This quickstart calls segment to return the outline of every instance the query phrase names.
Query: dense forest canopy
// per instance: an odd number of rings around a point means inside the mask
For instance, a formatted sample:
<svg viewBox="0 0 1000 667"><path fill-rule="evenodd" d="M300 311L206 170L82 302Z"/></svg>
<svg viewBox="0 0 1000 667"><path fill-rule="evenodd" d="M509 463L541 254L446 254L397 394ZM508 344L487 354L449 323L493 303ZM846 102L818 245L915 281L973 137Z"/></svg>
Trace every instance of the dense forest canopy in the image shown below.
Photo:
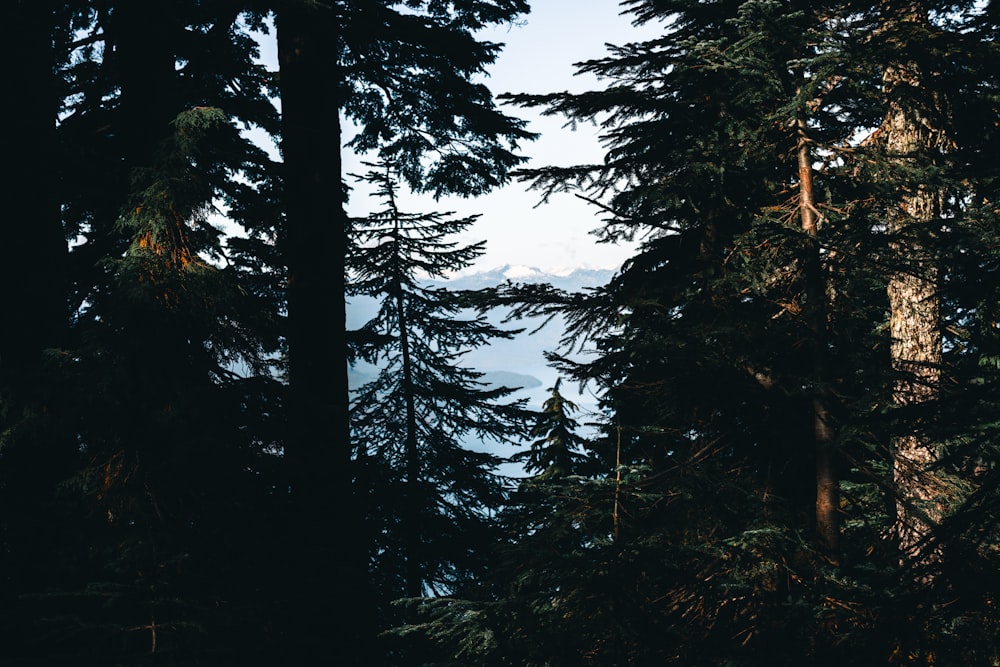
<svg viewBox="0 0 1000 667"><path fill-rule="evenodd" d="M591 92L494 95L482 77L503 46L481 37L486 28L531 18L525 0L17 1L7 7L13 60L7 120L14 166L5 182L9 206L0 228L6 326L0 329L0 661L5 665L605 665L998 664L1000 336L999 193L1000 89L996 42L1000 13L992 2L736 0L626 0L620 5L646 36L576 66L600 81ZM638 241L638 249L607 284L580 292L510 282L479 290L451 290L429 282L471 265L484 246L456 241L476 218L406 209L404 191L475 198L513 179L548 195L568 191L591 202L602 241ZM562 376L543 405L525 406L463 361L468 351L519 335L520 317L564 327L563 345L546 356ZM517 108L598 125L606 154L594 164L524 168L520 148L533 137ZM370 323L348 331L345 303L361 295L380 304ZM508 479L483 442L510 444L525 475ZM353 178L375 190L367 217L346 214ZM565 387L587 386L601 402L586 426ZM378 370L371 382L351 390L347 369L362 360ZM259 61L259 33L276 39L278 62L271 70ZM345 173L347 150L366 156L367 174ZM277 157L247 138L255 133L275 141ZM508 315L509 328L489 323L495 309Z"/></svg>

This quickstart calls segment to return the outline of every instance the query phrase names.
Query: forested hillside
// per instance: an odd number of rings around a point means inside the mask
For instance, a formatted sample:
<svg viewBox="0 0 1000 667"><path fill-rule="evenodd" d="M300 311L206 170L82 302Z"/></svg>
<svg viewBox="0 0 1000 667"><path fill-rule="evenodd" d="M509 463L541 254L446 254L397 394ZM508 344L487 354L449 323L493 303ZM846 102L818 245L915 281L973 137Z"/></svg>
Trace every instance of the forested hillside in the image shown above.
<svg viewBox="0 0 1000 667"><path fill-rule="evenodd" d="M485 28L531 19L527 0L15 1L6 6L10 52L7 211L0 224L4 326L0 328L0 665L492 665L529 666L1000 665L1000 244L999 9L988 1L623 0L621 7L651 39L607 47L607 56L576 65L602 83L589 93L495 94L482 81L503 46L481 38ZM472 285L449 280L472 266L485 245L458 242L476 218L408 208L406 192L476 197L516 179L546 197L567 191L591 202L600 240L639 242L636 254L602 283L575 287L517 278ZM521 150L533 137L518 108L599 127L606 155L595 164L525 168ZM547 339L544 401L495 380L517 377L518 341L542 324ZM259 36L277 40L277 67L260 64ZM367 173L347 174L343 156L365 159ZM509 355L510 364L485 368L485 354ZM348 303L364 302L370 317L348 317ZM276 157L249 138L264 136L281 149ZM358 182L374 195L365 203L350 198ZM578 387L597 404L577 405Z"/></svg>

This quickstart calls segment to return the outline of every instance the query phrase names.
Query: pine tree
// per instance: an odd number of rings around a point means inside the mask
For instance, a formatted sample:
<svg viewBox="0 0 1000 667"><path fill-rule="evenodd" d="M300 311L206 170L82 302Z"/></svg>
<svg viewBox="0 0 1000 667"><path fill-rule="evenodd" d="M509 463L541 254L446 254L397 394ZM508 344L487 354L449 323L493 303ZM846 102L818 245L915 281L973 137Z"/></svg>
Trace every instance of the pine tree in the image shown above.
<svg viewBox="0 0 1000 667"><path fill-rule="evenodd" d="M762 477L778 484L777 493L814 510L806 494L815 497L815 527L827 551L835 552L839 534L838 459L835 449L829 325L826 282L835 273L827 249L845 242L831 209L839 203L818 200L814 161L838 159L837 147L850 139L855 127L836 111L852 82L843 82L844 36L824 34L822 15L836 17L837 8L799 7L769 2L718 4L710 17L683 2L665 9L639 5L635 13L647 20L683 8L667 44L661 40L617 49L610 58L583 64L583 70L622 81L605 92L576 96L514 97L522 103L548 105L551 112L585 120L605 111L609 153L604 165L573 170L537 170L530 174L537 186L551 190L573 183L588 189L591 197L607 195L605 236L647 234L651 236L610 287L609 297L590 330L614 327L622 309L628 312L620 336L653 335L647 345L678 349L678 356L697 359L698 369L682 358L628 380L625 359L613 353L591 367L590 377L615 377L616 392L642 386L641 392L618 400L631 411L649 396L659 405L647 414L674 412L680 424L691 421L681 406L688 403L703 424L710 414L722 420L704 430L704 438L718 438L717 426L741 439L740 453L756 459ZM797 397L781 409L739 415L742 406L781 404L774 389ZM735 394L722 394L698 377L721 371ZM664 383L667 394L683 386L685 395L674 402L651 390L650 382ZM767 348L744 346L765 331L772 342ZM848 33L858 28L846 18L828 18ZM650 146L651 136L671 136L670 146ZM608 338L609 349L625 349L628 338ZM810 477L809 466L819 483L807 492ZM761 431L747 432L747 423L757 422ZM798 443L812 440L813 455ZM646 83L659 71L659 87ZM710 393L695 397L702 385ZM830 191L831 179L818 186Z"/></svg>
<svg viewBox="0 0 1000 667"><path fill-rule="evenodd" d="M464 350L505 334L475 315L486 296L430 288L421 279L465 266L479 251L447 240L471 220L401 211L396 188L474 195L505 181L524 125L496 110L486 88L473 82L500 47L476 40L476 30L528 9L522 0L253 3L156 0L149 2L15 2L8 8L15 54L7 117L16 167L6 180L10 213L0 225L7 325L0 334L0 661L4 664L308 664L334 659L347 664L457 661L469 664L687 664L996 663L1000 503L996 416L1000 401L997 169L1000 14L992 3L733 0L628 0L634 19L663 25L662 37L620 47L580 68L610 85L583 95L513 96L513 101L602 125L609 152L604 163L522 173L544 193L572 189L603 211L602 239L639 238L639 251L606 286L581 294L507 285L494 293L518 312L565 316L567 348L550 356L567 380L590 383L601 397L595 434L583 439L558 383L515 460L531 473L509 489L474 440L510 440L523 408L459 363ZM385 210L352 222L344 211L342 118L356 124L351 146L392 166L367 176L386 200ZM263 29L272 10L279 26L280 78L256 65L250 28ZM344 296L352 290L382 297L380 316L361 332L344 332ZM348 420L347 360L353 356L381 363L377 380L358 391ZM374 637L398 618L389 603L401 595L416 622L396 630L414 642L400 646ZM274 164L237 130L251 126L281 138L284 164ZM219 201L246 237L225 239L211 221ZM282 124L268 95L281 93Z"/></svg>
<svg viewBox="0 0 1000 667"><path fill-rule="evenodd" d="M43 348L55 347L66 329L65 268L66 243L59 218L58 174L52 173L51 164L57 155L56 124L59 108L59 89L56 75L57 59L55 43L62 41L57 20L56 3L46 2L31 3L19 2L13 6L10 20L21 26L12 47L24 60L24 67L18 67L12 89L30 92L30 108L9 111L9 126L19 128L11 137L11 155L17 167L6 181L6 193L14 208L3 223L2 262L8 321L0 339L0 361L6 387L19 380L13 377L28 370L17 366L37 369Z"/></svg>
<svg viewBox="0 0 1000 667"><path fill-rule="evenodd" d="M579 424L571 415L578 410L577 405L563 396L560 391L561 377L550 390L551 396L543 404L541 414L530 434L535 439L527 450L509 457L512 462L521 463L526 471L544 478L577 474L586 458L582 451L587 441L576 433Z"/></svg>
<svg viewBox="0 0 1000 667"><path fill-rule="evenodd" d="M273 524L273 544L307 545L283 549L294 582L266 576L260 598L277 606L274 637L287 649L301 642L304 656L325 653L328 607L315 590L352 592L363 579L365 545L349 540L341 550L317 527L333 516L353 535L349 503L328 502L327 488L348 498L352 483L349 461L346 384L329 383L331 365L344 371L342 300L328 294L343 294L344 211L337 212L327 246L313 243L329 227L314 223L330 210L326 196L341 189L337 162L320 183L318 205L310 209L313 168L340 154L338 123L328 124L330 107L367 120L357 142L362 151L378 146L398 156L406 178L428 191L476 194L505 180L515 141L529 136L518 122L495 111L487 87L469 82L496 54L500 45L479 42L471 35L482 25L504 21L527 9L525 2L462 2L443 8L434 2L400 11L380 3L283 3L272 5L159 1L148 3L18 3L18 16L33 27L31 82L51 84L58 92L37 97L39 130L34 147L51 145L41 122L57 128L60 157L45 153L47 174L58 164L65 178L45 196L73 244L67 262L58 261L48 240L37 245L49 277L66 270L70 307L62 311L61 278L37 284L45 308L71 324L55 382L45 382L66 401L46 401L46 423L70 423L63 445L71 460L62 472L53 465L46 489L68 476L61 507L73 516L88 515L63 535L62 549L46 550L64 562L79 562L53 586L42 560L25 590L68 590L105 580L100 563L122 565L116 579L172 538L189 545L205 536L205 521L183 539L158 519L140 479L156 478L159 497L185 497L139 459L163 455L163 475L175 467L193 425L205 428L187 444L204 443L218 478L234 472L237 500L225 511L209 497L185 506L193 512L208 511L218 520L250 505L294 521L292 542ZM282 53L284 178L279 189L273 165L243 137L217 127L209 133L210 157L185 153L171 123L188 111L218 109L238 123L276 134L280 126L269 98L275 79L252 62L257 49L245 28L261 29L269 10L277 11ZM293 418L285 420L283 395L273 377L280 333L288 336ZM220 199L248 235L221 244L204 215ZM120 560L106 549L132 525L149 529ZM30 563L38 551L16 531L4 533L22 563ZM329 407L341 437L325 437L312 395ZM358 625L346 624L341 644L357 657ZM249 540L250 525L233 520L232 547ZM350 551L358 556L343 558L357 576L346 576L327 565ZM4 479L27 478L9 451ZM254 568L255 559L241 559L226 587ZM421 90L430 79L446 93L430 101ZM89 484L104 469L116 490ZM97 511L103 504L122 504L115 520ZM39 646L36 635L14 631L23 646ZM160 628L161 651L169 633L147 618L139 627ZM284 453L283 482L275 480L277 453ZM327 386L344 388L332 401L322 402ZM30 526L32 513L13 511L17 521ZM108 417L113 407L128 406L127 417ZM51 234L59 225L53 224L23 229ZM287 295L289 329L279 315ZM309 271L332 264L332 272L319 271L318 284ZM342 475L338 485L313 474ZM317 443L311 454L298 445L307 439ZM290 507L287 490L306 500ZM144 435L153 421L161 426L153 438ZM189 388L192 403L177 394L181 385ZM266 559L266 547L258 541L253 552ZM206 290L205 301L191 297L190 290ZM158 371L177 381L155 383ZM55 340L47 334L35 342L45 347ZM35 400L18 386L18 401ZM196 172L198 193L186 188ZM421 160L429 149L440 159Z"/></svg>
<svg viewBox="0 0 1000 667"><path fill-rule="evenodd" d="M362 330L379 343L364 353L377 367L377 378L355 390L352 423L373 506L367 515L376 578L383 584L377 595L388 598L446 594L462 586L483 568L484 554L499 538L491 517L504 502L504 479L496 472L501 458L484 450L484 445L504 445L520 430L527 414L519 402L506 400L513 389L488 386L480 372L461 366L461 358L468 351L514 334L491 326L483 316L466 315L461 305L476 296L427 285L427 280L442 279L470 265L483 251L483 243L460 247L451 239L474 223L475 217L457 218L441 213L413 214L400 209L397 172L392 163L374 166L362 179L373 186L384 207L363 219L353 219L351 236L356 248L350 257L351 293L379 299L379 312Z"/></svg>
<svg viewBox="0 0 1000 667"><path fill-rule="evenodd" d="M476 601L429 607L425 621L459 659L558 664L801 664L834 664L849 659L902 661L915 655L962 664L984 654L950 630L958 626L987 638L989 593L973 592L954 568L935 563L949 578L924 587L901 575L893 528L897 501L913 507L887 444L913 433L913 419L948 442L937 460L919 474L947 480L947 495L932 499L953 509L978 496L966 509L921 536L983 567L991 558L967 532L976 521L983 535L995 533L981 486L960 475L960 467L981 459L986 422L943 429L932 410L963 414L960 403L994 381L986 370L946 401L937 399L886 412L902 388L918 385L922 376L894 367L888 312L902 305L887 295L892 281L920 275L922 247L956 267L970 249L988 216L972 204L992 181L991 170L971 164L989 142L973 137L965 150L921 145L912 159L877 142L862 139L888 119L923 119L933 129L943 113L966 117L943 101L962 98L981 127L993 127L992 75L979 68L991 30L972 7L927 7L926 50L884 37L896 29L879 8L843 3L712 2L626 2L639 21L664 21L664 38L612 48L609 57L580 65L582 70L610 79L607 89L578 95L514 96L513 101L602 125L608 151L603 164L525 172L542 193L578 189L606 213L603 238L642 237L639 252L606 287L581 296L536 289L507 290L504 299L529 299L522 312L567 313L570 343L586 335L599 353L588 362L556 357L563 372L601 388L608 422L590 449L605 472L553 491L537 502L562 507L520 535ZM949 333L944 312L965 324L981 303L974 287L942 269L937 280L950 290L929 290L921 305L940 299L941 316L907 326L907 337L929 327ZM902 200L922 191L943 193L948 213L903 232L893 221ZM885 75L913 58L934 77L909 95L885 96ZM954 335L949 377L972 361L965 338L977 325ZM938 604L942 591L962 588L966 612ZM594 599L619 612L602 616ZM920 99L936 101L923 117ZM574 636L558 633L569 618Z"/></svg>
<svg viewBox="0 0 1000 667"><path fill-rule="evenodd" d="M56 416L60 411L57 349L66 344L68 325L66 260L67 246L60 218L59 155L56 126L60 105L60 84L57 70L66 46L69 22L63 2L14 2L5 8L5 17L15 26L9 43L19 62L7 81L9 95L21 98L21 103L4 105L3 121L10 130L7 155L11 163L2 185L7 208L0 226L0 282L4 311L0 337L0 570L0 609L15 608L18 596L36 590L59 560L53 555L67 525L56 501L58 483L71 473L77 457L73 445ZM10 646L6 630L0 642Z"/></svg>
<svg viewBox="0 0 1000 667"><path fill-rule="evenodd" d="M894 401L900 408L934 401L939 395L943 360L940 294L940 269L931 246L934 227L940 224L944 193L934 186L935 153L945 153L954 147L946 126L948 100L928 80L924 69L932 63L921 63L919 55L932 29L923 3L913 3L903 8L884 6L885 36L901 57L886 64L883 85L889 108L877 139L899 167L902 197L895 214L890 213L889 228L902 267L892 275L888 284L892 367L898 374L894 390ZM895 483L901 498L897 504L898 537L901 551L908 558L916 558L928 537L930 527L939 524L943 517L943 486L933 480L937 455L917 419L912 430L893 437Z"/></svg>
<svg viewBox="0 0 1000 667"><path fill-rule="evenodd" d="M526 532L497 581L498 611L483 607L484 623L497 637L511 635L510 626L542 628L524 640L532 649L507 649L562 665L590 659L598 664L654 663L709 664L726 656L723 637L740 637L745 646L731 655L764 656L783 626L810 627L812 612L781 605L790 594L816 603L835 589L822 580L798 585L783 574L791 557L814 575L824 567L818 548L797 538L815 514L815 401L828 379L818 377L814 350L827 344L814 316L803 315L805 288L817 281L817 268L804 268L807 248L818 256L816 241L792 225L819 205L790 194L800 190L799 149L809 141L837 141L848 128L827 125L820 131L798 123L824 85L826 53L804 47L813 36L813 11L765 2L633 4L640 20L671 19L663 38L614 48L608 58L583 64L581 69L613 80L606 90L578 95L514 96L516 102L541 106L577 121L600 119L609 150L603 164L527 173L546 192L577 186L608 213L604 238L645 236L639 252L606 288L581 297L562 296L574 327L593 338L599 356L587 363L560 360L562 371L601 387L608 418L591 451L604 472L575 484L564 484L544 501L558 504L551 521ZM557 618L571 618L575 639L556 632ZM788 661L803 647L786 642L782 653ZM562 535L556 548L537 535ZM724 603L732 592L740 603ZM802 82L803 71L818 79Z"/></svg>
<svg viewBox="0 0 1000 667"><path fill-rule="evenodd" d="M117 642L122 655L209 653L217 650L222 661L245 651L237 637L261 625L266 588L248 578L268 557L257 531L267 524L267 497L277 480L268 472L274 467L256 435L242 432L249 419L240 412L250 393L232 369L233 360L253 360L259 342L242 330L238 273L218 267L219 234L206 219L213 194L211 171L225 168L214 149L238 139L221 110L201 107L177 116L173 141L162 143L156 163L135 173L136 191L118 225L133 240L123 258L111 262L116 288L103 298L98 328L86 331L72 375L80 386L97 379L106 390L85 400L88 416L77 425L76 439L84 466L64 487L83 507L84 544L67 546L83 550L75 564L56 604L92 599L91 636L71 625L60 629L85 654L96 651L99 642ZM244 518L247 511L259 514L256 527ZM233 560L246 566L223 566Z"/></svg>
<svg viewBox="0 0 1000 667"><path fill-rule="evenodd" d="M390 3L344 1L325 4L294 0L274 4L279 49L285 215L280 248L288 271L288 343L291 422L294 428L286 447L293 497L292 543L297 545L291 565L295 638L290 642L305 660L318 660L327 653L329 627L335 628L344 664L361 663L359 637L370 637L367 608L334 620L326 599L355 599L365 604L371 597L363 588L367 546L357 539L335 544L326 526L337 526L341 534L361 536L359 500L367 490L355 489L348 418L347 345L345 337L344 280L348 228L340 159L342 139L340 112L358 126L350 147L394 160L404 181L417 192L479 194L505 181L507 170L521 161L513 152L519 141L531 137L520 122L497 111L487 87L472 80L496 57L500 45L476 39L478 28L511 20L529 8L523 0L439 2L410 2L403 10ZM343 568L329 568L330 561L341 563ZM316 596L315 590L337 592Z"/></svg>
<svg viewBox="0 0 1000 667"><path fill-rule="evenodd" d="M268 555L259 534L273 484L266 418L247 413L276 399L267 358L276 348L277 303L264 275L249 277L248 267L266 265L268 257L227 253L209 219L218 200L230 204L233 221L245 221L248 210L257 218L265 194L254 191L266 176L266 159L228 123L230 116L209 104L220 101L244 113L243 122L273 127L274 113L266 99L247 36L233 29L239 8L162 2L142 8L86 3L34 3L48 14L48 27L33 23L54 53L36 62L58 72L50 130L58 139L58 156L36 150L47 131L33 138L33 150L47 161L34 178L46 186L65 233L75 240L69 256L52 254L46 261L50 276L67 276L71 290L57 277L47 287L57 291L58 323L66 332L48 357L58 362L48 374L34 374L48 385L44 421L64 456L47 455L48 467L7 458L3 475L28 481L29 470L47 470L51 521L43 520L38 508L14 508L16 521L50 526L46 545L4 529L11 554L38 565L18 581L16 599L5 599L5 657L56 661L74 656L130 659L155 652L163 656L215 652L232 656L243 651L240 634L258 636L267 597L246 578ZM145 39L150 18L159 15L161 31ZM36 340L43 346L55 345L49 334ZM227 560L247 567L223 567Z"/></svg>
<svg viewBox="0 0 1000 667"><path fill-rule="evenodd" d="M994 593L970 582L969 574L992 560L982 538L995 532L996 517L973 508L982 497L982 456L989 456L993 419L982 419L981 388L993 386L997 377L977 360L991 327L976 321L991 281L983 264L958 259L968 254L989 258L993 253L993 233L985 231L982 198L996 180L992 168L976 158L993 143L989 127L997 116L995 74L987 64L994 47L995 17L972 3L913 3L878 5L880 25L872 59L882 63L880 86L872 87L882 99L882 123L864 146L871 180L885 237L891 372L888 376L892 408L888 431L893 485L892 529L903 581L904 614L914 630L901 632L898 646L913 656L948 656L957 663L993 659L997 649L982 611ZM938 603L943 589L962 601L963 611L951 610ZM965 533L975 522L980 537ZM965 629L957 635L950 630L959 625Z"/></svg>

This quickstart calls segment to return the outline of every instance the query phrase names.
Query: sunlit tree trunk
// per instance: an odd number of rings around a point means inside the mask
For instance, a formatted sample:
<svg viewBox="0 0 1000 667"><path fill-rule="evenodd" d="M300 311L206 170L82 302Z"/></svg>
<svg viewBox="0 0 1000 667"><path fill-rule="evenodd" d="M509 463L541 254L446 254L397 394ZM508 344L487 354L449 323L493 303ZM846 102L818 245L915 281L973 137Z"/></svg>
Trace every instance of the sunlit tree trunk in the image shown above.
<svg viewBox="0 0 1000 667"><path fill-rule="evenodd" d="M808 324L812 334L812 397L814 444L816 464L816 500L815 513L817 532L820 542L830 555L835 557L840 540L839 509L839 480L834 449L834 433L833 420L826 383L827 310L822 271L823 267L818 238L818 215L814 198L812 160L805 119L801 117L797 120L798 138L799 209L802 230L806 233L808 240L805 262L805 294Z"/></svg>
<svg viewBox="0 0 1000 667"><path fill-rule="evenodd" d="M905 423L893 436L894 480L898 495L896 529L901 554L907 560L921 560L921 552L931 529L942 519L941 487L932 469L937 457L936 448L926 435L928 412L917 407L936 401L940 389L942 354L941 318L938 285L940 269L928 241L929 223L940 217L940 193L916 175L927 156L948 146L947 138L940 126L940 103L927 88L926 75L914 61L903 60L886 66L882 81L889 109L880 130L886 151L898 173L902 175L898 206L887 218L897 267L890 277L888 287L890 313L891 363L895 376L893 396L895 406L909 410ZM901 36L921 30L927 19L922 3L911 3L889 15L886 26ZM905 52L908 46L904 36L896 44L898 52Z"/></svg>

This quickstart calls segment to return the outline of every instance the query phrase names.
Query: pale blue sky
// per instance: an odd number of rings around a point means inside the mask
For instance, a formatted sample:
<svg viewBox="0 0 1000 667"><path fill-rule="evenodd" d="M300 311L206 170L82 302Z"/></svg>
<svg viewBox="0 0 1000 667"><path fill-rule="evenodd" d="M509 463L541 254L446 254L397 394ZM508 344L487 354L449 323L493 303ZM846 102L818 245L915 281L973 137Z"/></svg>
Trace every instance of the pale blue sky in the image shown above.
<svg viewBox="0 0 1000 667"><path fill-rule="evenodd" d="M530 266L546 271L564 273L581 266L600 268L617 267L632 254L632 247L598 244L589 232L600 225L598 210L569 194L555 195L549 202L538 207L539 193L526 191L525 183L513 183L486 196L468 200L450 198L435 202L430 198L414 198L407 201L410 212L455 211L462 215L477 213L483 215L462 241L487 240L486 253L469 272L494 268L506 264ZM494 93L511 92L544 93L567 90L578 92L600 86L593 78L574 76L573 63L604 56L606 42L618 44L649 37L654 28L635 29L627 16L621 16L617 0L533 0L532 11L519 25L501 26L484 37L507 44L486 81ZM531 110L505 108L508 113L530 120L529 129L541 133L540 139L522 146L522 152L531 159L527 166L566 165L599 161L603 155L594 126L581 125L574 131L564 127L562 118L544 117ZM378 203L356 191L348 208L353 215L363 215ZM348 159L345 170L355 173L362 168Z"/></svg>

